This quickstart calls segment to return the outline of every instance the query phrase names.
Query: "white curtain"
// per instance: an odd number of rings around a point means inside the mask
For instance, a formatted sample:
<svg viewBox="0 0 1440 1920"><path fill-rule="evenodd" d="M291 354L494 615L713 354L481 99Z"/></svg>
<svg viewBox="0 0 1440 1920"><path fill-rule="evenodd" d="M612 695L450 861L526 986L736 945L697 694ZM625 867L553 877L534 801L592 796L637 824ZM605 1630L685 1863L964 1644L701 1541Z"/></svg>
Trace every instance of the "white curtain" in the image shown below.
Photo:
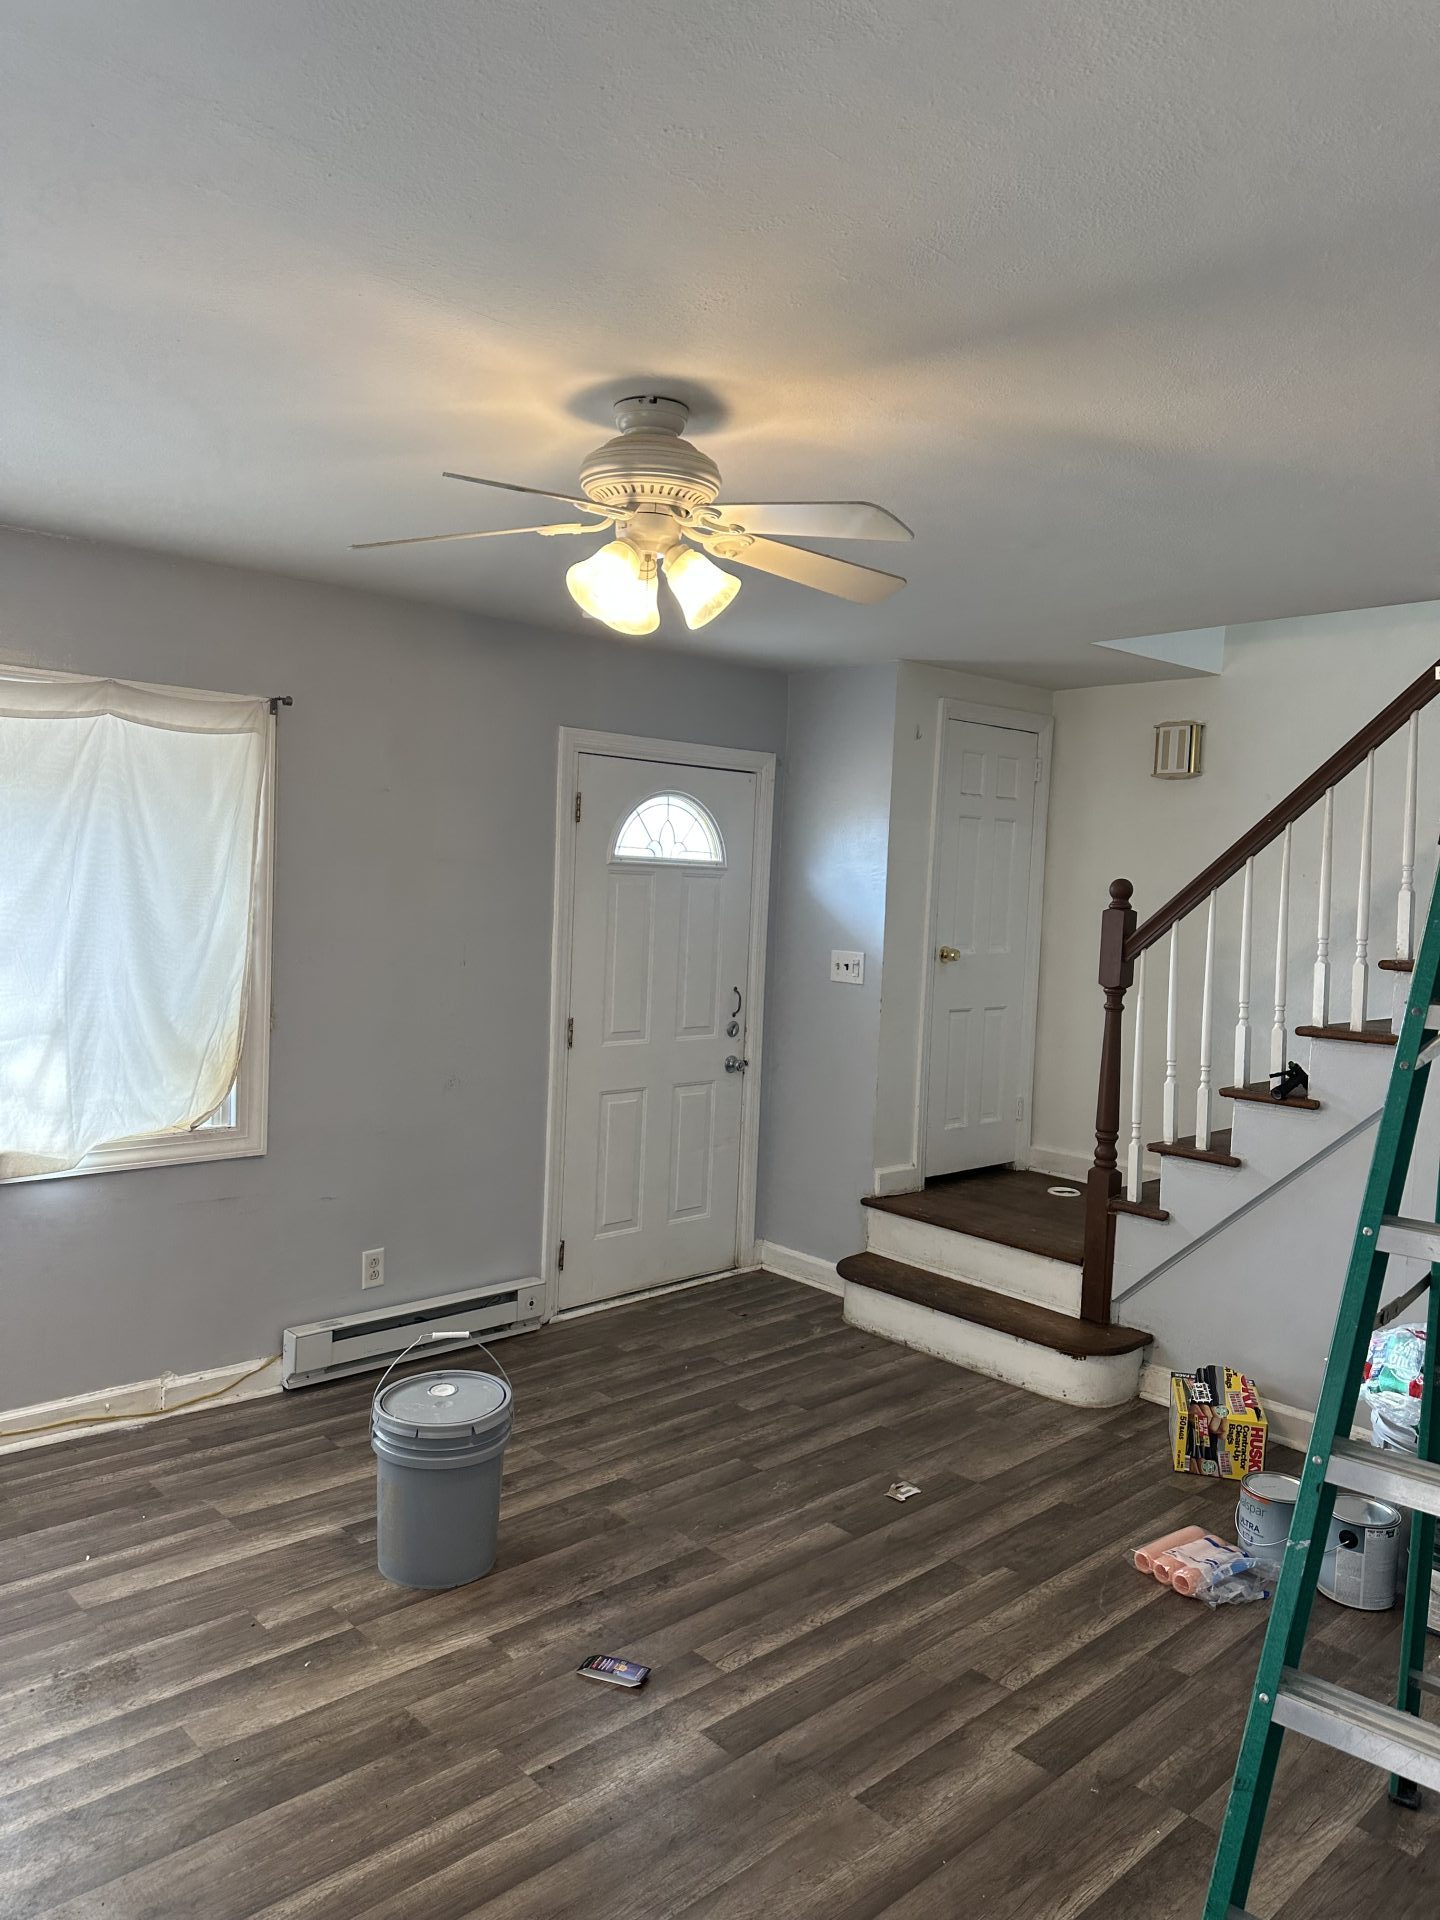
<svg viewBox="0 0 1440 1920"><path fill-rule="evenodd" d="M251 931L271 720L267 702L68 677L45 677L0 666L0 1177L68 1170L100 1143L189 1127L222 1104L236 1076L245 1025Z"/></svg>

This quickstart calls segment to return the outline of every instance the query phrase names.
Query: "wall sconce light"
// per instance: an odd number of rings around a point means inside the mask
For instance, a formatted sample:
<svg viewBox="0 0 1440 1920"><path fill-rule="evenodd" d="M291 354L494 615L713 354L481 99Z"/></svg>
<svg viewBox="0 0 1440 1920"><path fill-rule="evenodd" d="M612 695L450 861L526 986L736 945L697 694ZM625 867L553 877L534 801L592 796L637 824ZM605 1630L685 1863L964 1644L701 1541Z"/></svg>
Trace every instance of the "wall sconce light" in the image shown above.
<svg viewBox="0 0 1440 1920"><path fill-rule="evenodd" d="M1203 722L1167 722L1155 725L1153 777L1165 779L1185 779L1197 777L1202 769Z"/></svg>

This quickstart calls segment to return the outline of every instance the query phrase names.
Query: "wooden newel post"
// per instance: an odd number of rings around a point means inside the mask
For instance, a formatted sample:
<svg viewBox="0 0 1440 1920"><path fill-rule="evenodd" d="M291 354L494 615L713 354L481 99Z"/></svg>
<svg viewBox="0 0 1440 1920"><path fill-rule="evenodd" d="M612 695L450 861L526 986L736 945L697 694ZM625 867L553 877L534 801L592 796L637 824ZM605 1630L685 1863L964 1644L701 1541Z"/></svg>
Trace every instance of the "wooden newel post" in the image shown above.
<svg viewBox="0 0 1440 1920"><path fill-rule="evenodd" d="M1126 942L1135 929L1137 916L1130 904L1133 889L1131 881L1121 878L1111 881L1109 901L1102 914L1098 980L1104 991L1104 1017L1096 1113L1096 1140L1093 1164L1087 1179L1081 1316L1097 1324L1108 1324L1113 1276L1114 1220L1109 1203L1122 1190L1117 1151L1120 1117L1124 994L1133 980L1134 962L1125 957Z"/></svg>

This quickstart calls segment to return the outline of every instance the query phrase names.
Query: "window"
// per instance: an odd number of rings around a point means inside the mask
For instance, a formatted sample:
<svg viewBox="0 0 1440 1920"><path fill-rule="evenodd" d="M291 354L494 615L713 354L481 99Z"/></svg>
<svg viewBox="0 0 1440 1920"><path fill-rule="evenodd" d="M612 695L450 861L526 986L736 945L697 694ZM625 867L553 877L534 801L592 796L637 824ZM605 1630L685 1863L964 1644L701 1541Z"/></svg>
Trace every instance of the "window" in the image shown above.
<svg viewBox="0 0 1440 1920"><path fill-rule="evenodd" d="M267 703L0 666L0 973L0 1179L46 1178L264 1153L268 1067L273 720Z"/></svg>
<svg viewBox="0 0 1440 1920"><path fill-rule="evenodd" d="M722 838L714 818L696 799L677 793L658 793L637 806L620 827L612 854L615 861L658 860L695 864L722 865L725 857Z"/></svg>

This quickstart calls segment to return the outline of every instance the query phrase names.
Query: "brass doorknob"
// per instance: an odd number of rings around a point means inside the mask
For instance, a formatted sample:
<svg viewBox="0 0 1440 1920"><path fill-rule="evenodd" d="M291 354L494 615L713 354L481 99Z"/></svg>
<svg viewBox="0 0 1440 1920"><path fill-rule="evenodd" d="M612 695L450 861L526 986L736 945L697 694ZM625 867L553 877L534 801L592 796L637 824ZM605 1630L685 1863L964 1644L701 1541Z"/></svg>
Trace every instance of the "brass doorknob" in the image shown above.
<svg viewBox="0 0 1440 1920"><path fill-rule="evenodd" d="M959 948L943 944L938 951L938 960L942 963L956 962L961 956Z"/></svg>

